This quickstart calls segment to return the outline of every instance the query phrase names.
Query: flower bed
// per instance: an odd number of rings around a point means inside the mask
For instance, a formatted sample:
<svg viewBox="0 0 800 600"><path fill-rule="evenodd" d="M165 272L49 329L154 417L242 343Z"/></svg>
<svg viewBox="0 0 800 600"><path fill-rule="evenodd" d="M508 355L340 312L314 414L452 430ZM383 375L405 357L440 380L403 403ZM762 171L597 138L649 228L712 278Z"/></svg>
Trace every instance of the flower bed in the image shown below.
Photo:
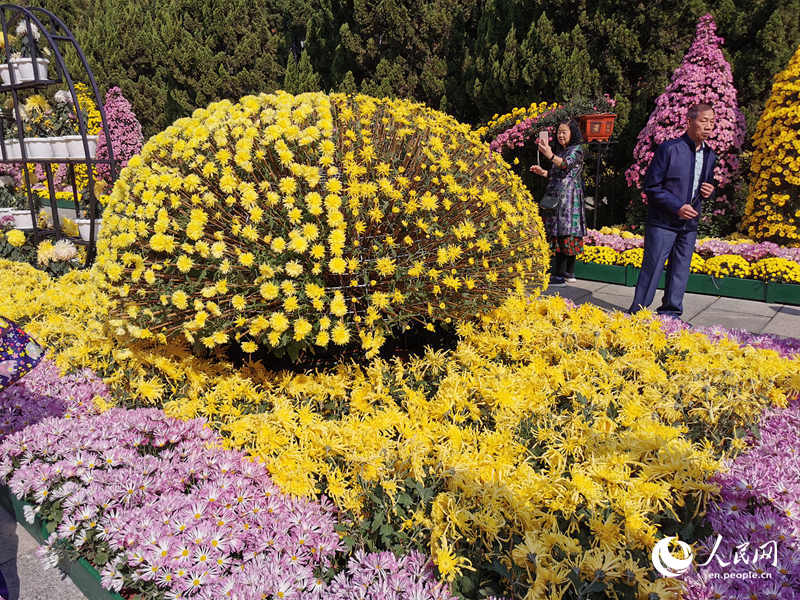
<svg viewBox="0 0 800 600"><path fill-rule="evenodd" d="M0 217L0 258L26 263L35 266L52 275L59 276L77 267L82 266L85 258L85 251L84 247L77 247L70 239L62 239L54 242L48 239L36 243L32 236L19 229L9 229L5 226L11 227L13 223L8 223L8 216ZM63 227L65 231L74 229L77 236L77 226L66 218Z"/></svg>
<svg viewBox="0 0 800 600"><path fill-rule="evenodd" d="M450 598L441 584L436 582L429 563L417 553L398 559L386 553L375 555L356 553L339 576L326 585L320 574L342 547L335 525L334 507L322 498L314 502L291 497L278 491L263 466L246 459L241 452L220 450L218 436L201 420L182 421L166 418L156 409L111 409L103 414L76 419L47 419L7 438L1 446L0 478L6 479L13 494L31 503L26 516L40 515L52 528L41 555L53 567L61 554L78 554L101 569L102 586L127 596L221 598L294 597L305 594L334 599L354 584L363 587L367 597L378 598L389 590L404 598Z"/></svg>
<svg viewBox="0 0 800 600"><path fill-rule="evenodd" d="M520 123L524 120L531 120L548 111L557 108L557 104L544 102L533 102L527 107L516 107L509 112L502 115L495 114L489 122L480 127L476 128L476 133L483 139L490 141L503 131Z"/></svg>
<svg viewBox="0 0 800 600"><path fill-rule="evenodd" d="M46 418L53 417L70 418L91 413L96 410L108 408L109 394L107 386L95 375L87 369L65 375L49 359L44 359L25 377L18 383L0 393L0 441L9 434L19 431Z"/></svg>
<svg viewBox="0 0 800 600"><path fill-rule="evenodd" d="M757 279L765 282L786 283L800 283L800 248L792 248L782 247L770 242L753 243L748 240L723 240L712 238L704 238L697 241L691 267L692 272L710 275L716 277L728 276ZM601 264L629 265L641 268L642 250L644 243L643 237L614 228L603 228L599 230L589 230L585 239L587 246L581 258L585 262L595 262Z"/></svg>
<svg viewBox="0 0 800 600"><path fill-rule="evenodd" d="M692 257L687 291L691 292L790 304L800 304L800 248L785 248L769 242L755 244L748 241L708 239L699 239L696 245L696 250ZM643 237L614 228L604 228L600 230L589 230L586 239L587 244L576 266L576 275L580 278L635 286L643 256ZM659 287L664 288L663 275Z"/></svg>

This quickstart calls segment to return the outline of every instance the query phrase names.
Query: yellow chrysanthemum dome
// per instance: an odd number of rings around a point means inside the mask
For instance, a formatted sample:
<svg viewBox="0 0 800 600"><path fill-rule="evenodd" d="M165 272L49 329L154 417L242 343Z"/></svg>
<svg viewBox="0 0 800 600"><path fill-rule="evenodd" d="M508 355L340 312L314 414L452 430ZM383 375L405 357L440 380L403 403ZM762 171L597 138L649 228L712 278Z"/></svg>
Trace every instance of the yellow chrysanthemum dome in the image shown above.
<svg viewBox="0 0 800 600"><path fill-rule="evenodd" d="M211 104L152 138L124 170L105 208L103 232L98 245L98 265L119 294L121 321L136 338L181 336L210 348L236 341L248 352L256 343L268 348L293 350L359 340L368 355L375 354L387 335L418 323L472 318L498 305L506 296L542 285L548 256L542 225L531 195L499 156L489 150L469 128L440 112L406 101L316 93L294 96L280 92Z"/></svg>

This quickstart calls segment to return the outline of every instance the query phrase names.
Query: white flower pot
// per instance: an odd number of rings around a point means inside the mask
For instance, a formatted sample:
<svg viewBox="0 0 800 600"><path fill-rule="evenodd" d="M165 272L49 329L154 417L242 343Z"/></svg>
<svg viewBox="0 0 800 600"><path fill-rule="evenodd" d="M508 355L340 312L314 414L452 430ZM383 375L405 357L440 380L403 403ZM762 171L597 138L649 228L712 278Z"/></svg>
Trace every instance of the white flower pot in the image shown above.
<svg viewBox="0 0 800 600"><path fill-rule="evenodd" d="M35 137L24 139L28 159L48 159L53 158L52 149L50 141L50 138L40 138Z"/></svg>
<svg viewBox="0 0 800 600"><path fill-rule="evenodd" d="M78 227L81 238L86 241L89 241L90 233L90 219L75 219L75 222ZM95 241L98 239L99 233L102 223L102 219L95 219L94 228L94 237Z"/></svg>
<svg viewBox="0 0 800 600"><path fill-rule="evenodd" d="M33 59L29 57L24 57L20 58L11 58L10 63L0 65L0 79L4 85L11 85L10 69L14 69L14 75L15 83L22 83L31 81L44 80L48 79L47 71L49 63L49 60L45 58L37 58L36 60L38 67L38 80L35 76L33 64Z"/></svg>
<svg viewBox="0 0 800 600"><path fill-rule="evenodd" d="M12 210L11 213L14 217L15 221L15 228L22 230L33 230L33 223L31 214L30 210Z"/></svg>
<svg viewBox="0 0 800 600"><path fill-rule="evenodd" d="M65 158L70 158L68 143L64 136L52 137L48 138L50 143L51 150L51 154L54 159Z"/></svg>
<svg viewBox="0 0 800 600"><path fill-rule="evenodd" d="M70 158L84 159L87 158L85 154L82 137L79 135L74 135L70 136L64 136L68 150L68 154ZM87 142L89 149L89 158L95 158L96 154L98 135L87 135Z"/></svg>
<svg viewBox="0 0 800 600"><path fill-rule="evenodd" d="M20 159L21 155L20 144L18 140L14 139L5 139L4 142L6 157L9 160L13 160Z"/></svg>

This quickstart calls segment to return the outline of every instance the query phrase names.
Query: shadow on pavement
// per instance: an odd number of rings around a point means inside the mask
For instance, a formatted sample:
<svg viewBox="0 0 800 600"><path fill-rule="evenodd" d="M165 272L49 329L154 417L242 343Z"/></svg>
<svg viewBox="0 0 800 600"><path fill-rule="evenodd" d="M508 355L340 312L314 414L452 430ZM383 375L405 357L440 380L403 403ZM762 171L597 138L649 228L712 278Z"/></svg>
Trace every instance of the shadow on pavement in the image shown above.
<svg viewBox="0 0 800 600"><path fill-rule="evenodd" d="M19 542L16 532L17 525L15 520L4 508L0 507L0 598L7 600L19 600L20 588L20 582L17 567L17 557Z"/></svg>

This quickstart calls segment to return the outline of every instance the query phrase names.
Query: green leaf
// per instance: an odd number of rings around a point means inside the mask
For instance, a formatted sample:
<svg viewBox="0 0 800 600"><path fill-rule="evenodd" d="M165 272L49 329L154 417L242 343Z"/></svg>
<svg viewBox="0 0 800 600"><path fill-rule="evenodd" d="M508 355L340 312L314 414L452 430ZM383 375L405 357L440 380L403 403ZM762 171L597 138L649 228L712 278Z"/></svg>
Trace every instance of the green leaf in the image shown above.
<svg viewBox="0 0 800 600"><path fill-rule="evenodd" d="M504 578L507 578L511 576L511 574L505 565L496 559L490 564L490 569Z"/></svg>
<svg viewBox="0 0 800 600"><path fill-rule="evenodd" d="M469 574L463 576L459 578L458 582L460 590L465 594L469 594L471 592L475 589L475 582L473 579L474 575Z"/></svg>
<svg viewBox="0 0 800 600"><path fill-rule="evenodd" d="M606 584L601 581L594 581L585 589L585 593L590 594L604 591L606 588Z"/></svg>
<svg viewBox="0 0 800 600"><path fill-rule="evenodd" d="M567 575L568 579L572 583L573 587L576 592L581 589L581 585L582 581L581 579L579 570L573 567Z"/></svg>

